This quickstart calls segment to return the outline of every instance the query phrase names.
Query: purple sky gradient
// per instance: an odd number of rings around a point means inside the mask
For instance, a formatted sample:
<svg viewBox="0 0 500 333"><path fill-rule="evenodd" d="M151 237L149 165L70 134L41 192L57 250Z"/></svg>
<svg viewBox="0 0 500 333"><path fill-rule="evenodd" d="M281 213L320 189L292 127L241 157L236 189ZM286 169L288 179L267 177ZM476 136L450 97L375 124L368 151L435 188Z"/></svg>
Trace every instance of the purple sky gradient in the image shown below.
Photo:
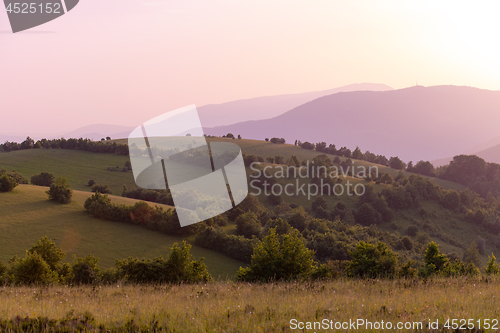
<svg viewBox="0 0 500 333"><path fill-rule="evenodd" d="M313 0L196 1L82 0L72 11L56 20L22 33L12 34L4 7L0 11L0 133L38 133L41 128L60 133L90 124L99 123L134 126L169 110L192 104L201 105L259 96L322 90L358 82L384 83L396 89L418 84L427 86L443 84L466 85L495 90L500 90L500 48L497 41L500 22L497 18L498 8L443 2L424 1L412 4L399 1L361 1L354 3L345 1Z"/></svg>

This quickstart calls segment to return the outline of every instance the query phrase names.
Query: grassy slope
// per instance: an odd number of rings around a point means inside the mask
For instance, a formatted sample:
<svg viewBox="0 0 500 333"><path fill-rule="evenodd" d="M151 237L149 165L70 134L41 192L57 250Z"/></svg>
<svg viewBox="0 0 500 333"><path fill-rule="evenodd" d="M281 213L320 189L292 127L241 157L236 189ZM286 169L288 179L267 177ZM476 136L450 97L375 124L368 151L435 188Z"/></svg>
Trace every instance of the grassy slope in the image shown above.
<svg viewBox="0 0 500 333"><path fill-rule="evenodd" d="M0 167L9 170L15 169L29 180L32 175L44 172L49 172L53 173L55 177L62 176L66 177L69 181L72 188L76 190L85 191L91 191L87 185L88 181L92 179L101 184L108 184L115 195L120 195L123 189L123 183L130 187L134 185L134 179L131 171L125 172L114 172L106 170L109 167L118 167L122 168L129 157L120 155L95 153L73 150L47 149L33 149L4 153L0 153Z"/></svg>
<svg viewBox="0 0 500 333"><path fill-rule="evenodd" d="M290 144L274 144L270 142L262 141L241 139L243 140L220 138L209 138L209 141L214 142L224 141L225 142L233 142L239 145L244 153L259 155L265 158L268 156L282 155L286 160L292 155L296 155L300 161L307 159L311 160L316 156L324 153L304 149ZM387 172L394 177L398 175L399 171L386 166L376 164L365 161L354 160L356 166L364 166L367 168L370 166L378 166L380 175L381 175ZM465 190L467 188L460 184L432 177L425 177L445 189ZM408 171L403 173L407 176L412 175ZM326 154L332 159L336 156L334 155ZM339 157L342 161L347 158Z"/></svg>
<svg viewBox="0 0 500 333"><path fill-rule="evenodd" d="M100 183L108 184L115 194L120 194L124 183L128 186L134 186L134 180L131 172L112 172L107 170L108 166L123 166L128 157L110 154L102 154L68 150L40 150L17 151L4 154L0 154L0 168L15 169L27 177L43 171L53 172L57 176L61 175L67 177L75 190L90 191L86 184L90 178ZM492 236L475 229L457 215L429 202L436 217L431 216L425 218L419 215L415 209L397 213L394 220L398 226L398 231L401 235L405 234L406 227L416 220L420 221L429 220L431 224L436 225L444 232L448 233L465 246L469 245L478 234L487 239ZM258 155L263 157L280 155L287 159L293 154L301 160L310 159L323 153L303 149L290 144L274 144L270 142L244 139L208 138L212 142L233 142L239 145L245 153ZM356 209L357 198L345 195L340 198L334 196L324 197L331 209L340 199L351 209ZM446 189L464 190L465 186L452 182L431 177L426 177L435 183ZM314 196L310 201L306 196L286 197L287 202L301 205L309 209ZM443 251L448 252L455 252L461 256L464 250L447 244L434 237L432 239L439 242ZM387 172L395 177L399 171L388 167L378 165L380 174ZM368 167L376 164L356 160L356 165L362 165ZM364 181L348 177L349 181L354 184ZM388 225L380 225L381 229L394 232ZM260 198L266 206L271 207L262 194ZM127 143L126 139L112 141L119 143ZM281 178L278 182L285 184L289 181ZM376 185L376 190L380 190L386 185ZM456 221L457 227L451 225L452 221ZM227 230L231 233L235 230Z"/></svg>
<svg viewBox="0 0 500 333"><path fill-rule="evenodd" d="M20 185L11 192L7 193L0 193L0 233L3 237L0 243L0 260L5 262L14 255L23 256L26 250L39 239L46 235L63 248L67 254L66 261L72 261L72 255L83 256L91 253L100 257L100 268L114 267L115 259L123 259L130 256L151 258L162 255L166 257L167 253L174 242L181 242L182 238L165 235L138 226L122 223L99 220L92 217L83 210L83 203L90 194L85 192L74 191L72 204L62 205L48 201L45 192L48 188L28 185ZM242 263L215 252L203 249L193 245L192 250L193 255L198 258L203 256L210 272L214 277L221 276L233 276ZM136 202L132 199L110 196L113 202L120 204L132 204Z"/></svg>

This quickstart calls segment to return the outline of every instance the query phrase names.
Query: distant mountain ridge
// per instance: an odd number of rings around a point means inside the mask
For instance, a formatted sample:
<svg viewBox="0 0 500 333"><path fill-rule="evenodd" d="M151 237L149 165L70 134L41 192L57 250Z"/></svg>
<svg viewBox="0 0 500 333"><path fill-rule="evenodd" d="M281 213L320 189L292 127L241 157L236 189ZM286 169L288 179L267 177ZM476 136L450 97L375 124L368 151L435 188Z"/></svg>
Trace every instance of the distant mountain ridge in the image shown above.
<svg viewBox="0 0 500 333"><path fill-rule="evenodd" d="M364 83L358 83L327 90L302 93L259 97L244 99L218 104L213 104L197 107L201 122L204 127L222 126L244 121L250 120L271 118L290 110L295 107L319 97L339 92L363 90L383 91L394 89L384 84ZM46 138L50 139L63 137L66 138L88 138L94 140L99 140L108 136L114 139L127 138L132 130L137 126L123 126L104 124L92 124L81 127L69 132L53 134L44 134L30 135L34 139ZM1 144L7 140L19 142L24 140L26 136L13 134L9 135L0 135ZM167 112L172 110L164 110Z"/></svg>
<svg viewBox="0 0 500 333"><path fill-rule="evenodd" d="M358 146L364 151L369 150L375 153L390 156L398 156L406 161L432 160L446 156L454 156L500 134L500 91L493 91L461 86L434 86L430 87L416 86L403 89L382 92L366 91L344 92L322 97L299 106L279 116L266 120L244 122L232 125L209 128L205 132L212 135L222 135L230 132L236 135L241 134L244 138L261 139L268 137L284 137L289 143L295 140L308 141L314 143L323 141L352 149Z"/></svg>
<svg viewBox="0 0 500 333"><path fill-rule="evenodd" d="M320 97L340 92L361 91L388 91L394 89L384 84L364 83L358 83L327 90L311 92L259 97L239 100L218 104L213 104L197 107L200 118L203 127L211 127L228 125L244 121L268 119L282 114L296 107Z"/></svg>

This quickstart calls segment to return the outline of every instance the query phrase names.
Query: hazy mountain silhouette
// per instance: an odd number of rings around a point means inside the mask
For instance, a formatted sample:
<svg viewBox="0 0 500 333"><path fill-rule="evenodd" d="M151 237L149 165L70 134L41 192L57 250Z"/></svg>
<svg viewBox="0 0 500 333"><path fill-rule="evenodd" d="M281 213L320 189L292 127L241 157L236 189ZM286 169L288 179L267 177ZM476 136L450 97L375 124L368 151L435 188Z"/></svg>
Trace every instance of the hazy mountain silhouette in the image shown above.
<svg viewBox="0 0 500 333"><path fill-rule="evenodd" d="M263 139L267 137L282 137L293 143L296 139L314 143L322 141L333 143L338 147L345 146L353 150L357 145L364 151L369 150L375 153L390 156L398 156L406 161L432 160L446 156L454 156L500 134L500 91L492 91L460 86L436 86L430 87L416 86L409 88L382 92L362 91L338 93L313 100L272 119L244 122L228 126L217 127L205 130L206 134L221 135L231 132L235 135L241 134L243 138Z"/></svg>
<svg viewBox="0 0 500 333"><path fill-rule="evenodd" d="M353 84L329 90L303 93L260 97L238 100L220 104L213 104L197 107L201 122L204 127L211 127L227 125L250 120L255 120L268 119L282 114L292 109L305 103L323 96L329 95L340 92L361 91L386 91L394 89L384 84L361 83L359 84Z"/></svg>
<svg viewBox="0 0 500 333"><path fill-rule="evenodd" d="M104 124L95 124L91 125L85 126L72 131L56 137L73 138L88 138L94 140L99 140L102 138L111 137L112 139L127 138L134 127Z"/></svg>

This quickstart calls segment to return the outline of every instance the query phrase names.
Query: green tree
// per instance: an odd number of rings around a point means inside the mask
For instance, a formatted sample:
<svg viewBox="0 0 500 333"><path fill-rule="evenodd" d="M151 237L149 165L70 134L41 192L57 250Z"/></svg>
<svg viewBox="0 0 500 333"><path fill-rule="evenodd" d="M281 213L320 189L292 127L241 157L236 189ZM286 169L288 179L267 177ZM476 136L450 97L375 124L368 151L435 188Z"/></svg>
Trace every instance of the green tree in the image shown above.
<svg viewBox="0 0 500 333"><path fill-rule="evenodd" d="M442 270L448 261L448 259L445 255L441 253L439 249L439 245L434 242L430 242L427 247L424 257L424 262L425 266L421 269L420 274L421 276L425 277L438 272Z"/></svg>
<svg viewBox="0 0 500 333"><path fill-rule="evenodd" d="M380 178L379 182L385 184L391 184L393 183L393 179L392 176L387 173L384 173Z"/></svg>
<svg viewBox="0 0 500 333"><path fill-rule="evenodd" d="M9 273L9 275L13 283L20 285L26 285L39 284L44 285L56 282L58 278L57 273L53 271L40 254L36 252L31 253L27 252L25 258L18 259L11 263L11 267Z"/></svg>
<svg viewBox="0 0 500 333"><path fill-rule="evenodd" d="M360 147L356 147L356 148L352 153L352 158L360 160L363 160L364 159L364 155L363 154L359 148Z"/></svg>
<svg viewBox="0 0 500 333"><path fill-rule="evenodd" d="M247 238L251 238L253 236L259 236L261 231L261 225L256 214L252 212L247 212L237 217L235 221L237 226L237 231L236 229L238 235L242 235Z"/></svg>
<svg viewBox="0 0 500 333"><path fill-rule="evenodd" d="M284 158L283 156L277 155L276 155L274 159L276 164L283 164L285 163Z"/></svg>
<svg viewBox="0 0 500 333"><path fill-rule="evenodd" d="M75 258L73 264L71 268L71 282L78 284L91 284L95 283L99 281L99 270L98 265L99 258L91 254L86 257L82 258Z"/></svg>
<svg viewBox="0 0 500 333"><path fill-rule="evenodd" d="M314 272L315 266L313 258L314 252L307 248L301 235L298 230L294 229L289 233L280 237L276 232L276 228L271 228L268 235L254 248L254 252L251 258L251 263L249 267L245 268L240 268L236 275L236 280L247 281L261 281L284 280L293 280L307 277Z"/></svg>
<svg viewBox="0 0 500 333"><path fill-rule="evenodd" d="M290 159L288 161L287 165L289 166L300 167L301 165L299 160L296 155L291 155Z"/></svg>
<svg viewBox="0 0 500 333"><path fill-rule="evenodd" d="M458 192L454 190L448 190L443 197L441 203L442 206L448 209L457 210L460 208L460 196Z"/></svg>
<svg viewBox="0 0 500 333"><path fill-rule="evenodd" d="M473 263L476 267L480 267L481 261L478 247L476 243L472 242L469 248L465 251L464 255L463 260L466 263Z"/></svg>
<svg viewBox="0 0 500 333"><path fill-rule="evenodd" d="M0 176L0 192L9 192L11 191L18 185L16 181L8 175L5 174Z"/></svg>
<svg viewBox="0 0 500 333"><path fill-rule="evenodd" d="M112 192L108 185L95 184L91 186L91 191L95 193L98 192L102 194L112 194Z"/></svg>
<svg viewBox="0 0 500 333"><path fill-rule="evenodd" d="M43 237L27 251L28 254L38 253L47 264L49 265L50 269L56 271L59 267L61 260L64 259L65 255L60 246L58 248L55 243L46 236Z"/></svg>
<svg viewBox="0 0 500 333"><path fill-rule="evenodd" d="M52 173L42 172L41 174L37 175L33 175L30 180L33 185L42 186L47 186L47 187L51 186L54 182L55 177Z"/></svg>
<svg viewBox="0 0 500 333"><path fill-rule="evenodd" d="M364 225L368 226L372 224L380 224L382 221L382 217L380 213L373 208L370 204L366 203L363 203L356 214L356 222L362 225Z"/></svg>
<svg viewBox="0 0 500 333"><path fill-rule="evenodd" d="M496 258L492 252L491 258L490 256L488 256L488 260L485 272L489 275L496 275L500 273L500 268L498 264L497 262L496 264Z"/></svg>
<svg viewBox="0 0 500 333"><path fill-rule="evenodd" d="M68 180L62 177L58 177L55 183L51 185L49 190L45 192L49 195L49 200L58 202L63 204L67 204L71 202L73 192L69 185Z"/></svg>
<svg viewBox="0 0 500 333"><path fill-rule="evenodd" d="M401 170L405 169L405 164L400 158L396 156L397 157L391 157L389 161L389 166L394 169Z"/></svg>
<svg viewBox="0 0 500 333"><path fill-rule="evenodd" d="M391 277L396 274L398 266L398 255L388 248L385 243L380 242L376 245L360 241L356 246L356 247L353 251L349 251L349 254L352 258L347 267L347 272L349 276L355 276L364 278Z"/></svg>
<svg viewBox="0 0 500 333"><path fill-rule="evenodd" d="M314 150L315 146L315 145L307 141L302 143L301 148L309 150Z"/></svg>
<svg viewBox="0 0 500 333"><path fill-rule="evenodd" d="M422 175L434 177L435 175L435 169L433 165L428 161L423 161L421 160L410 170L407 169L407 171L417 173Z"/></svg>

